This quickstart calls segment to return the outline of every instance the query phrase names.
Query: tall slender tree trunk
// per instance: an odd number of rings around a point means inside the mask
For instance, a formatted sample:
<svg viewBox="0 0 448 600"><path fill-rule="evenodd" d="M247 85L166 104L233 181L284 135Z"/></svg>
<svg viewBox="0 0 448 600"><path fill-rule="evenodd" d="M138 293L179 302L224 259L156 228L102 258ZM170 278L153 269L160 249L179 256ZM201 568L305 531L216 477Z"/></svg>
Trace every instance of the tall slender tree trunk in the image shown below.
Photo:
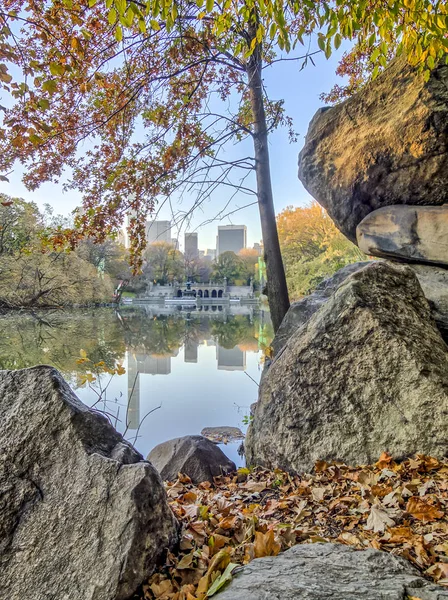
<svg viewBox="0 0 448 600"><path fill-rule="evenodd" d="M253 128L258 202L261 224L266 266L268 298L274 331L278 329L290 305L284 267L279 242L271 181L267 126L262 83L262 64L261 49L258 44L248 62L247 71L250 99L254 122ZM252 40L256 33L256 26L249 26L249 36Z"/></svg>

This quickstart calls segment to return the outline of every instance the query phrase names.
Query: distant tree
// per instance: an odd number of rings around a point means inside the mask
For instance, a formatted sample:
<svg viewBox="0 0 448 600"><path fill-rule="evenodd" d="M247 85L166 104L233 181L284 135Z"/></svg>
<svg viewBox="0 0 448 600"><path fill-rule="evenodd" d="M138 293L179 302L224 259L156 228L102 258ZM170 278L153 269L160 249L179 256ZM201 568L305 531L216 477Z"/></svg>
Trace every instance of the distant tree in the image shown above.
<svg viewBox="0 0 448 600"><path fill-rule="evenodd" d="M0 256L0 305L13 308L20 307L54 307L91 304L112 300L113 289L109 277L100 278L92 265L81 259L73 252L49 253L36 252L32 254L26 253Z"/></svg>
<svg viewBox="0 0 448 600"><path fill-rule="evenodd" d="M144 274L150 280L162 284L171 283L176 280L182 280L184 277L184 266L182 253L172 245L165 242L155 242L150 244L145 252Z"/></svg>
<svg viewBox="0 0 448 600"><path fill-rule="evenodd" d="M113 280L130 280L132 276L129 260L128 253L124 247L114 240L108 239L102 243L97 243L93 238L85 238L79 243L76 252L79 256L94 266L99 272L103 272L109 275Z"/></svg>
<svg viewBox="0 0 448 600"><path fill-rule="evenodd" d="M256 265L258 264L259 254L257 250L250 248L243 248L238 254L242 261L244 266L244 270L242 274L244 278L249 281L251 278L254 279L256 274Z"/></svg>
<svg viewBox="0 0 448 600"><path fill-rule="evenodd" d="M0 194L0 255L5 254L13 254L25 249L31 250L37 242L38 231L42 229L42 219L37 207L34 203L17 198L12 198L4 194Z"/></svg>
<svg viewBox="0 0 448 600"><path fill-rule="evenodd" d="M368 258L338 230L331 219L319 204L313 201L310 205L303 207L288 207L278 215L277 220L280 241L291 297L296 299L310 292L324 279L347 264Z"/></svg>
<svg viewBox="0 0 448 600"><path fill-rule="evenodd" d="M233 252L231 251L227 251L221 254L220 254L213 264L212 278L220 282L226 279L228 284L234 284L236 279L241 279L244 275L245 265L242 259Z"/></svg>

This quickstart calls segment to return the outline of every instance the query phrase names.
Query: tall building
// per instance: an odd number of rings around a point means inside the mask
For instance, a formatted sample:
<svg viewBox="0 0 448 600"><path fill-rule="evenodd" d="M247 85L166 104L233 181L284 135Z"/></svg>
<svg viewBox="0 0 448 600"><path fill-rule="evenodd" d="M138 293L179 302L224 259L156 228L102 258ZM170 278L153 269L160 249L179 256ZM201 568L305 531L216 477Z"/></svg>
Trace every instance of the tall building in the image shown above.
<svg viewBox="0 0 448 600"><path fill-rule="evenodd" d="M214 249L208 249L210 248L206 249L204 256L210 260L212 261L216 259L216 250Z"/></svg>
<svg viewBox="0 0 448 600"><path fill-rule="evenodd" d="M198 242L198 233L191 233L185 232L185 239L184 252L185 256L191 259L199 257Z"/></svg>
<svg viewBox="0 0 448 600"><path fill-rule="evenodd" d="M147 221L146 226L146 235L148 243L149 244L156 242L165 242L171 244L172 237L171 236L171 221L161 221L155 220L153 221Z"/></svg>
<svg viewBox="0 0 448 600"><path fill-rule="evenodd" d="M231 251L236 254L241 250L247 246L247 229L245 225L227 225L218 227L217 248L217 256L218 256L227 251Z"/></svg>
<svg viewBox="0 0 448 600"><path fill-rule="evenodd" d="M262 256L263 252L263 246L262 242L260 243L254 243L253 248L253 249L257 251L258 255L258 256Z"/></svg>

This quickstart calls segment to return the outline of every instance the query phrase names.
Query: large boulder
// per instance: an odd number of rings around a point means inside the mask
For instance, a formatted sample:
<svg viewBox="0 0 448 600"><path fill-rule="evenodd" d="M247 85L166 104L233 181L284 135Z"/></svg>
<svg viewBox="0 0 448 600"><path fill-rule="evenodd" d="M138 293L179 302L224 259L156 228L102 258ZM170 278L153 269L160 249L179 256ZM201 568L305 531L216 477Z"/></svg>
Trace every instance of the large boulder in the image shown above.
<svg viewBox="0 0 448 600"><path fill-rule="evenodd" d="M313 293L297 301L292 303L271 344L274 356L278 356L294 332L308 321L328 300L345 279L349 276L375 261L364 261L350 264L340 269L336 273L319 284ZM448 269L431 265L409 264L410 268L415 272L430 307L433 316L444 340L448 342Z"/></svg>
<svg viewBox="0 0 448 600"><path fill-rule="evenodd" d="M311 470L316 460L339 459L349 464L372 463L385 449L398 458L421 452L444 457L448 449L448 349L433 321L429 307L414 272L409 267L376 262L348 277L327 302L305 325L295 331L281 353L275 358L260 385L259 400L245 442L247 463L299 472Z"/></svg>
<svg viewBox="0 0 448 600"><path fill-rule="evenodd" d="M448 598L448 590L424 580L413 566L402 558L372 549L359 551L341 544L315 544L298 545L275 557L268 557L254 560L235 575L229 586L216 597L220 600L271 600L275 599L290 600L402 600L406 598L413 598L421 600L440 600Z"/></svg>
<svg viewBox="0 0 448 600"><path fill-rule="evenodd" d="M160 473L163 479L169 481L175 481L180 473L189 476L193 483L207 481L213 482L214 477L227 474L236 470L236 466L222 451L215 443L200 435L189 435L164 442L156 446L148 455L148 459Z"/></svg>
<svg viewBox="0 0 448 600"><path fill-rule="evenodd" d="M440 207L421 207L398 205L384 207L370 213L361 221L356 230L359 248L370 255L420 263L438 264L448 266L448 204Z"/></svg>
<svg viewBox="0 0 448 600"><path fill-rule="evenodd" d="M433 266L415 264L410 266L416 274L425 296L430 306L434 318L444 340L448 343L448 269L441 268Z"/></svg>
<svg viewBox="0 0 448 600"><path fill-rule="evenodd" d="M348 276L370 264L373 261L364 261L350 264L338 270L335 274L321 282L316 288L314 292L297 301L292 303L287 313L275 335L272 345L274 356L278 355L294 331L300 327L310 319L312 315L320 309L339 286Z"/></svg>
<svg viewBox="0 0 448 600"><path fill-rule="evenodd" d="M88 409L73 393L57 371L50 367L41 366L19 371L0 371L0 564L1 596L10 600L33 598L37 600L126 600L154 569L161 554L176 543L178 538L178 525L169 507L161 479L151 464L143 460L139 453L119 435L104 417Z"/></svg>
<svg viewBox="0 0 448 600"><path fill-rule="evenodd" d="M448 201L448 67L443 63L432 72L428 82L401 58L394 61L380 76L351 98L332 108L320 109L311 122L299 160L299 177L307 190L328 212L338 227L350 239L356 243L356 227L370 212L384 206L398 204L421 205L441 205Z"/></svg>

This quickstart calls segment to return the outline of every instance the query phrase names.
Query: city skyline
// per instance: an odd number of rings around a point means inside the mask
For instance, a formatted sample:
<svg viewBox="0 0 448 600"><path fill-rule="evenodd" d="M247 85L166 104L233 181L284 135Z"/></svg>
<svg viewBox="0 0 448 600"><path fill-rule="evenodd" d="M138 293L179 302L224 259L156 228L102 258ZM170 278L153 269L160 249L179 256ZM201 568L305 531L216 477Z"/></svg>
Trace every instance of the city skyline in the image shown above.
<svg viewBox="0 0 448 600"><path fill-rule="evenodd" d="M261 255L262 241L256 242L250 247L247 243L247 236L248 230L246 225L229 225L217 227L216 244L216 248L205 247L201 249L199 241L199 232L190 232L186 231L183 236L183 246L181 242L181 236L176 237L172 237L173 226L171 221L165 220L148 220L146 223L146 235L148 244L159 242L170 243L180 250L189 255L190 258L207 257L212 261L225 251L232 251L238 254L242 249L251 248L257 250ZM131 213L126 215L120 238L126 248L129 248L130 239L126 228L131 217Z"/></svg>

